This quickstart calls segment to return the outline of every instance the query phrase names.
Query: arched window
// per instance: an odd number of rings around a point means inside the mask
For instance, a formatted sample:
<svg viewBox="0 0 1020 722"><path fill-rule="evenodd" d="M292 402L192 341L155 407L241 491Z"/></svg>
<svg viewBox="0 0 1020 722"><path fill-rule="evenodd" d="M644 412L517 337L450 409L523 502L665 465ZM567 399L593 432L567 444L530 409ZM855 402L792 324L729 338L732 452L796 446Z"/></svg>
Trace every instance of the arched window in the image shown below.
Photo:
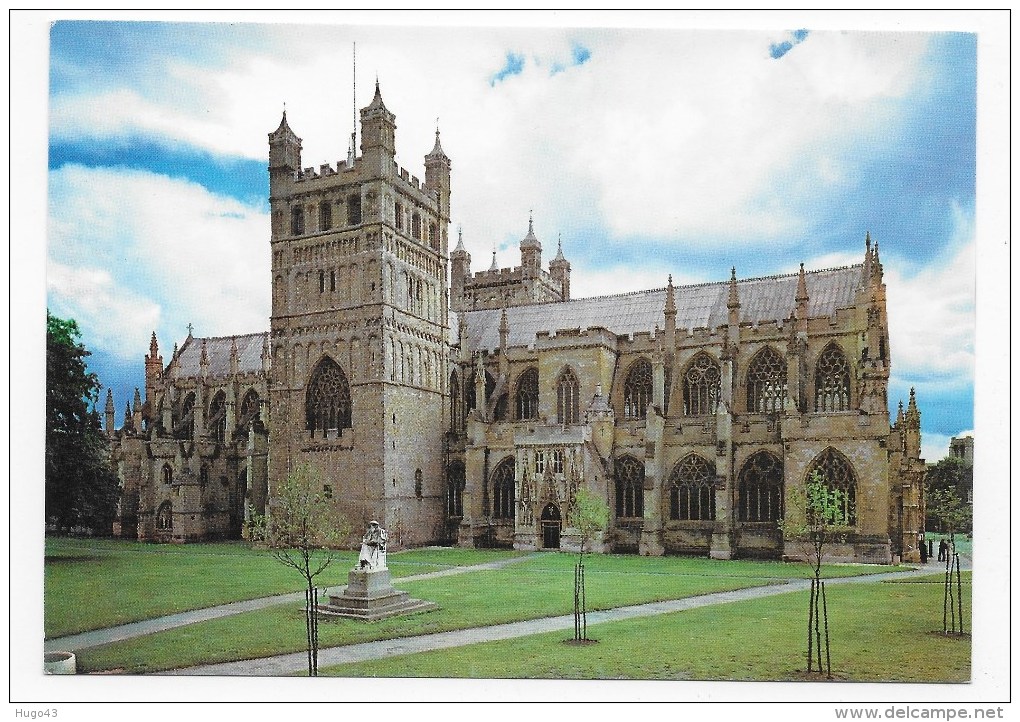
<svg viewBox="0 0 1020 722"><path fill-rule="evenodd" d="M314 434L317 429L324 434L327 430L334 429L340 430L351 427L351 403L350 390L346 375L336 362L327 357L322 359L312 374L307 390L306 403L306 428Z"/></svg>
<svg viewBox="0 0 1020 722"><path fill-rule="evenodd" d="M258 419L260 411L260 399L258 394L255 389L251 389L245 394L240 407L239 417L237 425L238 429L246 429L248 425Z"/></svg>
<svg viewBox="0 0 1020 722"><path fill-rule="evenodd" d="M683 458L674 468L670 475L668 487L670 496L670 519L681 521L715 521L715 497L713 485L715 480L715 466L699 455L692 453Z"/></svg>
<svg viewBox="0 0 1020 722"><path fill-rule="evenodd" d="M329 200L320 202L319 207L319 231L331 229L332 224L332 204Z"/></svg>
<svg viewBox="0 0 1020 722"><path fill-rule="evenodd" d="M624 386L624 419L645 419L647 411L647 407L652 399L652 366L647 360L642 358L635 362L631 367L627 375Z"/></svg>
<svg viewBox="0 0 1020 722"><path fill-rule="evenodd" d="M362 222L362 208L361 197L358 192L349 196L347 200L347 205L348 225L360 225Z"/></svg>
<svg viewBox="0 0 1020 722"><path fill-rule="evenodd" d="M224 443L226 435L226 396L223 391L219 391L214 396L210 404L207 426L208 431L213 440L218 443Z"/></svg>
<svg viewBox="0 0 1020 722"><path fill-rule="evenodd" d="M321 269L319 272L319 293L321 294L325 292L325 272Z"/></svg>
<svg viewBox="0 0 1020 722"><path fill-rule="evenodd" d="M616 514L617 518L643 518L643 501L644 465L633 457L625 456L615 460Z"/></svg>
<svg viewBox="0 0 1020 722"><path fill-rule="evenodd" d="M179 406L174 424L175 438L186 440L194 437L194 408L196 399L195 394L192 392L186 395Z"/></svg>
<svg viewBox="0 0 1020 722"><path fill-rule="evenodd" d="M524 371L518 379L516 395L516 419L521 420L535 419L538 415L538 397L539 389L537 368L531 367Z"/></svg>
<svg viewBox="0 0 1020 722"><path fill-rule="evenodd" d="M446 506L447 516L452 518L459 517L463 517L463 495L465 488L465 469L463 464L459 462L454 462L447 468L447 485Z"/></svg>
<svg viewBox="0 0 1020 722"><path fill-rule="evenodd" d="M838 517L837 524L844 526L856 526L856 492L857 480L851 464L844 455L831 447L829 447L813 461L807 472L806 479L811 479L816 472L824 484L831 490L840 490L840 510Z"/></svg>
<svg viewBox="0 0 1020 722"><path fill-rule="evenodd" d="M579 384L576 376L570 368L565 368L561 373L557 382L557 423L562 425L579 423Z"/></svg>
<svg viewBox="0 0 1020 722"><path fill-rule="evenodd" d="M173 520L172 505L170 501L165 501L159 508L156 515L156 526L159 531L170 532L173 530Z"/></svg>
<svg viewBox="0 0 1020 722"><path fill-rule="evenodd" d="M300 205L292 207L291 212L291 236L298 236L304 234L304 213L303 209Z"/></svg>
<svg viewBox="0 0 1020 722"><path fill-rule="evenodd" d="M432 248L438 250L439 248L439 239L438 226L434 223L429 223L429 240Z"/></svg>
<svg viewBox="0 0 1020 722"><path fill-rule="evenodd" d="M830 343L818 358L815 370L815 411L827 412L832 411L846 411L850 409L850 368L845 356L835 343Z"/></svg>
<svg viewBox="0 0 1020 722"><path fill-rule="evenodd" d="M164 485L170 486L173 482L173 471L172 467L168 464L164 464L162 468L162 481Z"/></svg>
<svg viewBox="0 0 1020 722"><path fill-rule="evenodd" d="M692 416L706 414L712 414L716 412L720 394L720 367L707 353L702 352L696 355L685 371L683 379L683 401L684 415Z"/></svg>
<svg viewBox="0 0 1020 722"><path fill-rule="evenodd" d="M770 347L764 347L751 361L747 374L747 408L750 413L778 413L783 411L787 390L787 368L784 358Z"/></svg>
<svg viewBox="0 0 1020 722"><path fill-rule="evenodd" d="M751 522L774 522L783 519L783 464L776 456L766 451L758 451L744 463L739 475L739 505L740 521Z"/></svg>
<svg viewBox="0 0 1020 722"><path fill-rule="evenodd" d="M417 240L421 240L421 216L417 213L413 213L412 218L412 237Z"/></svg>
<svg viewBox="0 0 1020 722"><path fill-rule="evenodd" d="M456 372L452 372L450 378L450 405L451 431L458 432L462 430L464 420L462 412L462 401L460 397L460 384Z"/></svg>
<svg viewBox="0 0 1020 722"><path fill-rule="evenodd" d="M515 469L515 460L511 457L500 463L492 474L491 481L493 492L493 518L497 519L510 520L514 519Z"/></svg>
<svg viewBox="0 0 1020 722"><path fill-rule="evenodd" d="M465 414L476 408L477 404L476 384L477 372L473 370L465 392ZM490 399L492 393L495 388L495 380L489 372L485 370L485 395L486 399Z"/></svg>
<svg viewBox="0 0 1020 722"><path fill-rule="evenodd" d="M423 473L420 468L415 470L414 479L414 485L415 495L417 499L423 499Z"/></svg>

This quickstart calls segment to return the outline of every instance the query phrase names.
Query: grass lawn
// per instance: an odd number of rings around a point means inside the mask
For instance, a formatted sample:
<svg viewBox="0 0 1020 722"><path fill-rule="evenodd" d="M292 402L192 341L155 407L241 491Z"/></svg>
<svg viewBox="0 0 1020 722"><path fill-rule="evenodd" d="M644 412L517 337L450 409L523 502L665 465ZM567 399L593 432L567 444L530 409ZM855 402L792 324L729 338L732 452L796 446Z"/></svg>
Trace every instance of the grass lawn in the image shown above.
<svg viewBox="0 0 1020 722"><path fill-rule="evenodd" d="M320 669L320 675L352 677L448 677L563 679L631 679L779 681L813 679L805 674L807 592L799 592L758 600L743 601L652 617L589 626L589 636L599 642L585 647L563 644L570 632L559 632ZM853 681L966 682L971 678L971 638L942 636L942 587L938 577L898 584L887 583L831 585L826 591L829 610L833 675L836 679ZM971 589L968 576L964 586L965 608L969 610Z"/></svg>
<svg viewBox="0 0 1020 722"><path fill-rule="evenodd" d="M90 540L56 537L45 540L45 636L51 638L214 605L303 590L302 576L272 559L268 554L240 542L211 544L161 545L114 540ZM429 548L391 554L389 564L394 577L507 558L515 553L483 550L445 550ZM323 576L326 585L346 584L346 573L355 564L356 552L343 552Z"/></svg>
<svg viewBox="0 0 1020 722"><path fill-rule="evenodd" d="M370 623L347 620L320 622L320 647L326 647L571 613L575 555L543 552L500 570L475 571L455 576L399 583L398 587L415 597L437 602L441 608L434 612ZM130 673L156 671L194 665L302 651L305 637L303 612L299 604L290 604L201 623L77 652L81 671L120 669ZM754 586L811 574L806 565L748 561L724 562L701 558L594 555L586 559L589 609L600 609ZM439 564L449 554L458 561L479 561L475 551L463 557L464 550L423 550L407 553L408 564L429 563ZM835 566L826 571L834 576L885 572L888 568L870 566ZM397 568L398 555L390 557L390 567Z"/></svg>

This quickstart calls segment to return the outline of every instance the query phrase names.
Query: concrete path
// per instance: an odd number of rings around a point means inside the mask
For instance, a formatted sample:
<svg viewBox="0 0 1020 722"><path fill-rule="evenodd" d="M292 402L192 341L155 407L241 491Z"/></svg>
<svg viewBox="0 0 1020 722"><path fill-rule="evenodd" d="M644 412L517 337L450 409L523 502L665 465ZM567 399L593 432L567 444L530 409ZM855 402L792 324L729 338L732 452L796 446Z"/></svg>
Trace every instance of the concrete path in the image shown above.
<svg viewBox="0 0 1020 722"><path fill-rule="evenodd" d="M43 647L46 652L66 650L75 651L167 630L174 628L287 603L304 602L304 591L242 601L170 615L112 627L46 640ZM535 555L526 555L476 565L452 567L436 571L400 577L392 580L398 585L402 582L456 575L475 571L497 569L528 559ZM346 585L324 589L323 594L340 594Z"/></svg>
<svg viewBox="0 0 1020 722"><path fill-rule="evenodd" d="M319 650L319 667L384 658L427 651L520 637L548 632L572 629L574 622L573 614L504 624L328 648ZM588 613L587 617L589 625L681 611L718 604L755 599L809 589L810 579L785 581L781 583L679 599L635 605ZM278 656L199 666L161 673L175 675L278 676L302 672L307 669L307 651ZM826 584L867 583L934 573L929 565L908 570L826 580Z"/></svg>

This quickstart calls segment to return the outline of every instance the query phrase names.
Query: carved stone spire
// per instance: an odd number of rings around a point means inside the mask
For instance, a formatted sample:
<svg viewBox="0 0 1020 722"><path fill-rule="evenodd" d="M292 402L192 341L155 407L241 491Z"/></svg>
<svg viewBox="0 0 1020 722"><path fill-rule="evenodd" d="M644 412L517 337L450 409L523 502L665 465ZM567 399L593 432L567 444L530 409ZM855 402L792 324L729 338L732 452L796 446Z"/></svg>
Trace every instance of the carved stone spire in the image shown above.
<svg viewBox="0 0 1020 722"><path fill-rule="evenodd" d="M203 379L207 378L209 374L209 361L207 353L207 346L206 339L202 339L202 343L200 361L200 368Z"/></svg>
<svg viewBox="0 0 1020 722"><path fill-rule="evenodd" d="M731 267L731 277L729 283L729 287L727 307L732 310L740 308L740 304L734 265L734 267Z"/></svg>
<svg viewBox="0 0 1020 722"><path fill-rule="evenodd" d="M911 387L910 391L908 404L906 413L904 418L907 428L916 429L920 429L920 413L917 406L914 387Z"/></svg>
<svg viewBox="0 0 1020 722"><path fill-rule="evenodd" d="M236 337L232 337L231 342L231 347L229 359L230 367L230 372L232 376L236 376L239 372L239 355L236 341Z"/></svg>

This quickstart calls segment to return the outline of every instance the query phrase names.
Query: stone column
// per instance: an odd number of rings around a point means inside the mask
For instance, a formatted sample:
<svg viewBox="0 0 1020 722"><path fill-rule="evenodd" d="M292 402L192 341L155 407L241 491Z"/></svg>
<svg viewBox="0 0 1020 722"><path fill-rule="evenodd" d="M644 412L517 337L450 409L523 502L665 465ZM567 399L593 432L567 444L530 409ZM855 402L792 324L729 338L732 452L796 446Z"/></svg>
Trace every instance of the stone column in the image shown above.
<svg viewBox="0 0 1020 722"><path fill-rule="evenodd" d="M716 506L716 519L710 547L710 557L718 559L731 559L734 553L734 542L733 503L735 483L732 465L733 455L733 417L731 412L733 397L733 358L725 358L722 365L721 398L716 413L716 481L714 487Z"/></svg>

